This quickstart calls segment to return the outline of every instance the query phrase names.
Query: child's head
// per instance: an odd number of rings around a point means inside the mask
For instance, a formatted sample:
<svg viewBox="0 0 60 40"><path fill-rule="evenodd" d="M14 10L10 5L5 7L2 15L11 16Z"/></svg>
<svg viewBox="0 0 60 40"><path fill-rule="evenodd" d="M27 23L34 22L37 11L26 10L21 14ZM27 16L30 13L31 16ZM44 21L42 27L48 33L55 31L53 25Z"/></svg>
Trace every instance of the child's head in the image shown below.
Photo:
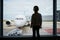
<svg viewBox="0 0 60 40"><path fill-rule="evenodd" d="M35 11L33 12L38 12L39 9L38 6L34 6L33 10Z"/></svg>

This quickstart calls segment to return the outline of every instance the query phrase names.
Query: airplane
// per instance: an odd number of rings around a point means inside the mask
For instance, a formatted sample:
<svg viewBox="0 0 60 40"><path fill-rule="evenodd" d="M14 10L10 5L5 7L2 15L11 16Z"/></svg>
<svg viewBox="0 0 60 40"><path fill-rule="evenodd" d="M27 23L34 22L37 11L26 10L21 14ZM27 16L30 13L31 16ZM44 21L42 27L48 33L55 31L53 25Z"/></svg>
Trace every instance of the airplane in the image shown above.
<svg viewBox="0 0 60 40"><path fill-rule="evenodd" d="M6 23L7 27L12 27L12 25L15 25L16 28L7 33L6 37L7 36L15 35L15 36L19 34L20 35L22 35L22 30L24 29L21 29L29 25L29 21L28 23L27 20L25 16L26 15L16 15L13 20L6 19L5 25ZM17 30L18 30L18 31L17 32ZM15 34L14 35L14 33L15 33Z"/></svg>
<svg viewBox="0 0 60 40"><path fill-rule="evenodd" d="M18 15L14 17L14 20L12 20L6 19L6 22L5 22L8 27L12 27L10 26L14 25L22 27L25 26L30 26L31 22L30 24L28 20L27 22L27 18L23 15Z"/></svg>

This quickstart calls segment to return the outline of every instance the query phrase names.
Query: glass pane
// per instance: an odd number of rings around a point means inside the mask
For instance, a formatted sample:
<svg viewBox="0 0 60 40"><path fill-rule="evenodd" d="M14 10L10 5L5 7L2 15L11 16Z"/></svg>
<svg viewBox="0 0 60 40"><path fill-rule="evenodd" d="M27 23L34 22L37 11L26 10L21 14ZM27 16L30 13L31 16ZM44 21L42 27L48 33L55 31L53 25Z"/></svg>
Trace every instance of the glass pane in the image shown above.
<svg viewBox="0 0 60 40"><path fill-rule="evenodd" d="M57 35L60 36L60 0L57 0L57 12L56 15L57 13L56 19L57 17Z"/></svg>
<svg viewBox="0 0 60 40"><path fill-rule="evenodd" d="M40 33L40 35L52 35L53 34L53 0L3 0L3 36L8 36L8 34L11 34L14 35L14 34L17 34L18 31L18 35L20 35L20 36L32 36L32 28L30 28L30 25L31 25L31 17L34 12L33 12L33 7L36 5L39 7L39 11L37 11L42 14L42 29L39 30ZM15 23L15 20L18 20L20 19L24 21L19 21ZM18 24L18 26L21 26L19 30L18 27L16 26ZM22 15L24 15L24 17ZM26 20L24 18L26 18ZM25 23L25 21L27 22ZM20 15L20 16L17 15ZM19 18L19 17L21 17ZM17 16L17 17L16 16ZM23 18L23 19L22 19ZM24 23L23 22L24 22ZM25 24L24 23L25 23ZM24 25L23 24L24 24ZM22 25L23 25L23 26ZM13 33L14 32L14 33Z"/></svg>

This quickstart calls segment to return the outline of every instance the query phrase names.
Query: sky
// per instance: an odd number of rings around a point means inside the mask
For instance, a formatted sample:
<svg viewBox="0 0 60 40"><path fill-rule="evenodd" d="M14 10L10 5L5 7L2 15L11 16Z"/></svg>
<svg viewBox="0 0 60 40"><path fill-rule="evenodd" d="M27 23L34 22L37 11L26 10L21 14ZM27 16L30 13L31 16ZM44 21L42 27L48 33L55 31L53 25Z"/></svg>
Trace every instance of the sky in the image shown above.
<svg viewBox="0 0 60 40"><path fill-rule="evenodd" d="M60 0L57 0L57 10L60 10Z"/></svg>
<svg viewBox="0 0 60 40"><path fill-rule="evenodd" d="M3 17L4 17L4 19L13 19L16 15L21 15L21 14L26 16L31 16L34 12L33 12L33 8L36 5L39 7L39 11L38 12L41 13L44 16L44 15L53 15L53 0L3 0ZM60 7L59 8L57 8L57 11ZM60 4L59 2L58 4ZM59 6L59 5L58 6Z"/></svg>

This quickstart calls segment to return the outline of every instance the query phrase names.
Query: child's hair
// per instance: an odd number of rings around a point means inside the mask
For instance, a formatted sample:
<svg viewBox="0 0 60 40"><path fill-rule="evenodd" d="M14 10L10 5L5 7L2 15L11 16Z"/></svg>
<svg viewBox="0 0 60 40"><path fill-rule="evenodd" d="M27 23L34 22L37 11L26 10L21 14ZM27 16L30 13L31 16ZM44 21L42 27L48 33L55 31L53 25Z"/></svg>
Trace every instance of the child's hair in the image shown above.
<svg viewBox="0 0 60 40"><path fill-rule="evenodd" d="M34 6L33 10L36 11L40 10L39 9L38 6Z"/></svg>

